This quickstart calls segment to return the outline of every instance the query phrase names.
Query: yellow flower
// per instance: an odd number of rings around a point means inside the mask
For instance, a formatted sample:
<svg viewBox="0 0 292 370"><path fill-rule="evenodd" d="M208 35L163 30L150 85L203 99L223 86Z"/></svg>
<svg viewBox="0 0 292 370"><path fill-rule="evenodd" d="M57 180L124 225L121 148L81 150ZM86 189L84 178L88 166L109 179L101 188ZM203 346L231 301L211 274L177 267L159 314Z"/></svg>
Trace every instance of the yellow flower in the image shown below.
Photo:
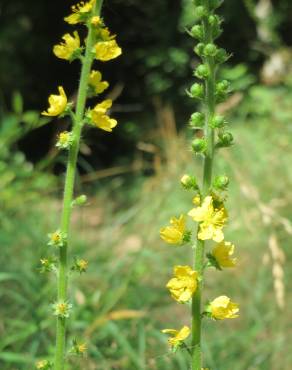
<svg viewBox="0 0 292 370"><path fill-rule="evenodd" d="M82 344L78 344L76 349L77 349L78 354L83 354L87 351L87 347L85 343L80 343Z"/></svg>
<svg viewBox="0 0 292 370"><path fill-rule="evenodd" d="M112 35L107 27L101 27L99 30L99 36L102 42L103 41L108 41L112 40L116 38L116 35Z"/></svg>
<svg viewBox="0 0 292 370"><path fill-rule="evenodd" d="M73 136L71 132L63 131L58 136L58 140L56 144L56 148L57 147L61 149L68 149L72 144L73 140Z"/></svg>
<svg viewBox="0 0 292 370"><path fill-rule="evenodd" d="M72 6L71 9L73 13L63 19L66 21L66 22L72 25L82 22L83 18L83 17L87 15L87 13L91 12L92 9L95 2L95 0L91 0L88 2L84 3L83 1L77 4Z"/></svg>
<svg viewBox="0 0 292 370"><path fill-rule="evenodd" d="M54 46L53 51L54 54L59 58L67 60L70 60L73 54L80 46L80 39L77 31L73 31L73 36L68 33L61 38L65 41L59 44Z"/></svg>
<svg viewBox="0 0 292 370"><path fill-rule="evenodd" d="M179 330L171 329L166 329L162 330L162 333L168 334L172 335L171 336L168 340L169 345L172 347L176 347L180 345L190 334L190 329L188 326L184 326L183 328L178 331Z"/></svg>
<svg viewBox="0 0 292 370"><path fill-rule="evenodd" d="M193 204L196 204L194 205L199 206L201 203L201 198L199 194L197 194L192 200Z"/></svg>
<svg viewBox="0 0 292 370"><path fill-rule="evenodd" d="M202 206L192 209L188 214L195 221L200 222L200 229L198 234L198 238L202 240L206 240L211 239L219 243L224 239L224 235L222 229L227 219L227 213L223 205L219 208L214 208L212 196L207 196L204 200Z"/></svg>
<svg viewBox="0 0 292 370"><path fill-rule="evenodd" d="M88 115L91 120L92 123L97 127L105 131L110 132L111 132L113 128L117 125L117 121L116 120L111 118L107 115L106 114L107 110L112 106L112 100L108 99L101 102L103 103L98 104L90 111Z"/></svg>
<svg viewBox="0 0 292 370"><path fill-rule="evenodd" d="M235 267L237 262L237 259L232 257L234 253L234 245L229 242L222 241L222 242L217 244L213 249L212 251L212 255L215 259L220 267L224 268Z"/></svg>
<svg viewBox="0 0 292 370"><path fill-rule="evenodd" d="M91 18L91 24L95 26L98 26L102 24L101 18L99 16L95 16Z"/></svg>
<svg viewBox="0 0 292 370"><path fill-rule="evenodd" d="M39 369L44 369L48 368L49 364L50 363L46 360L41 360L36 363L36 368Z"/></svg>
<svg viewBox="0 0 292 370"><path fill-rule="evenodd" d="M237 303L231 302L230 298L226 296L219 296L211 302L210 301L210 305L211 317L218 320L229 319L238 317L239 307Z"/></svg>
<svg viewBox="0 0 292 370"><path fill-rule="evenodd" d="M72 309L73 305L67 302L61 301L59 302L57 302L52 305L54 315L64 318L68 318L70 316L70 312Z"/></svg>
<svg viewBox="0 0 292 370"><path fill-rule="evenodd" d="M63 113L66 108L67 102L67 97L64 90L62 86L57 87L59 91L59 95L53 95L55 94L50 95L48 100L50 105L50 106L47 111L48 112L44 111L43 110L42 115L49 116L57 116Z"/></svg>
<svg viewBox="0 0 292 370"><path fill-rule="evenodd" d="M96 59L102 61L107 61L115 58L121 55L122 51L121 49L118 45L115 40L111 40L107 41L102 41L97 43L94 47L96 55Z"/></svg>
<svg viewBox="0 0 292 370"><path fill-rule="evenodd" d="M174 266L174 273L175 277L169 280L166 286L170 291L173 298L180 303L184 303L189 301L192 297L197 288L197 281L198 275L197 271L193 271L190 266Z"/></svg>
<svg viewBox="0 0 292 370"><path fill-rule="evenodd" d="M166 242L170 244L182 244L184 240L184 236L186 231L186 225L185 216L181 214L179 218L174 217L170 219L170 222L171 226L168 226L160 229L160 237Z"/></svg>
<svg viewBox="0 0 292 370"><path fill-rule="evenodd" d="M89 84L94 88L96 94L101 94L104 90L108 88L109 84L107 81L102 81L102 76L100 72L92 69L89 80Z"/></svg>

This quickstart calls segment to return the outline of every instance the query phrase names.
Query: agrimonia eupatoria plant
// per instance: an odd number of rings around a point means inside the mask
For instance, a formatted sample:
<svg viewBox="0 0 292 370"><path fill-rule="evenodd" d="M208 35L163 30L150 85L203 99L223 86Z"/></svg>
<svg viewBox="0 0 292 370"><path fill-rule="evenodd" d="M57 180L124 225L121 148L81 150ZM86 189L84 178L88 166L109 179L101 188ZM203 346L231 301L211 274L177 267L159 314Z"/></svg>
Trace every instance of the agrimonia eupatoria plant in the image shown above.
<svg viewBox="0 0 292 370"><path fill-rule="evenodd" d="M187 92L190 98L198 100L201 104L202 110L191 115L190 122L190 127L196 134L191 146L194 153L203 157L203 171L202 180L198 181L195 176L187 174L181 178L181 183L184 188L193 193L193 199L194 207L188 212L188 216L197 223L197 229L194 236L193 248L194 256L193 266L178 265L174 267L174 277L170 279L166 286L172 297L180 304L190 303L192 327L185 326L180 329L166 329L162 331L170 336L168 340L171 350L186 349L190 355L191 369L196 370L203 370L201 343L201 325L203 319L224 320L238 317L239 307L226 295L221 295L203 305L202 300L204 273L207 268L215 268L219 271L236 266L237 260L233 257L234 251L234 245L230 242L225 240L223 231L228 219L228 215L225 206L226 195L229 179L224 175L213 176L213 167L214 157L220 148L232 146L233 142L233 136L226 128L227 123L225 117L216 114L216 104L225 100L230 88L227 80L218 80L217 73L219 66L227 60L229 56L226 51L215 44L215 40L219 37L222 31L222 19L216 14L216 10L221 4L222 0L193 0L196 23L188 33L197 41L194 51L202 61L194 71L194 76L200 81L193 84ZM192 234L186 225L186 217L183 213L178 218L174 217L170 219L170 225L160 230L160 236L167 243L181 247L192 243ZM210 250L206 251L206 241L210 241Z"/></svg>
<svg viewBox="0 0 292 370"><path fill-rule="evenodd" d="M84 354L86 350L86 343L73 341L71 349L67 348L66 337L66 328L73 306L68 296L68 275L71 270L80 273L86 272L88 262L81 258L75 258L70 267L68 257L70 237L69 229L72 209L76 206L86 203L86 195L81 195L74 199L74 184L78 154L82 130L85 125L94 126L110 133L117 124L117 120L109 117L108 112L113 102L109 99L98 102L93 108L86 108L87 98L101 94L109 86L108 82L102 80L102 75L100 71L92 69L94 59L102 63L118 57L121 53L121 49L116 42L115 38L105 26L100 14L103 0L91 0L86 3L82 2L72 7L72 13L64 20L71 25L84 25L88 31L83 46L77 31L65 34L59 44L54 46L53 51L56 57L71 62L78 59L81 63L81 73L76 104L67 102L67 94L62 86L58 87L59 95L49 95L49 108L41 114L46 116L59 117L70 116L72 123L72 130L59 133L56 145L60 150L66 150L68 154L67 166L64 189L63 205L59 229L49 234L49 245L51 249L51 255L41 259L41 272L55 271L57 278L57 300L52 306L52 312L56 317L57 322L56 335L56 345L54 361L42 360L36 364L37 369L48 369L63 370L65 366L67 355L71 354L80 355Z"/></svg>

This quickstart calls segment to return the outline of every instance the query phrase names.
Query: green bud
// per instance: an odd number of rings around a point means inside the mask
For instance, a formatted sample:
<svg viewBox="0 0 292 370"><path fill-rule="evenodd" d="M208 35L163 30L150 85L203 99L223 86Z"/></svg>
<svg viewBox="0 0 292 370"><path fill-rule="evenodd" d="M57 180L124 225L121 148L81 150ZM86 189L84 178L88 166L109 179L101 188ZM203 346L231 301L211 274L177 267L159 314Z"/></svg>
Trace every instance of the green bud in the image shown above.
<svg viewBox="0 0 292 370"><path fill-rule="evenodd" d="M195 15L197 20L199 20L208 14L208 9L204 6L200 5L195 8Z"/></svg>
<svg viewBox="0 0 292 370"><path fill-rule="evenodd" d="M191 96L194 98L198 98L199 99L203 98L204 94L204 89L203 85L199 84L200 83L196 83L192 85L190 89Z"/></svg>
<svg viewBox="0 0 292 370"><path fill-rule="evenodd" d="M220 26L221 22L221 20L219 16L215 15L211 15L208 17L208 21L212 28L212 34L214 39L215 39L220 36L220 35L222 32L222 30Z"/></svg>
<svg viewBox="0 0 292 370"><path fill-rule="evenodd" d="M196 128L202 128L204 126L204 122L205 118L204 114L200 112L196 112L191 115L190 122L191 127Z"/></svg>
<svg viewBox="0 0 292 370"><path fill-rule="evenodd" d="M214 57L217 53L218 49L215 44L210 43L208 44L204 47L204 51L203 52L205 56L210 56Z"/></svg>
<svg viewBox="0 0 292 370"><path fill-rule="evenodd" d="M226 190L229 184L229 178L227 176L223 175L216 177L213 182L213 187L217 190Z"/></svg>
<svg viewBox="0 0 292 370"><path fill-rule="evenodd" d="M221 128L225 126L226 125L226 121L224 117L225 116L221 116L220 115L213 117L210 123L210 126L213 128Z"/></svg>
<svg viewBox="0 0 292 370"><path fill-rule="evenodd" d="M87 196L83 194L83 195L78 196L77 198L73 200L72 205L73 206L78 205L76 206L81 206L85 204L87 201Z"/></svg>
<svg viewBox="0 0 292 370"><path fill-rule="evenodd" d="M200 153L204 153L206 151L207 147L207 143L205 138L197 138L193 140L191 146L192 144L192 149L195 153L199 154Z"/></svg>
<svg viewBox="0 0 292 370"><path fill-rule="evenodd" d="M218 147L228 147L232 145L233 143L233 135L229 132L218 133L219 141L216 145Z"/></svg>
<svg viewBox="0 0 292 370"><path fill-rule="evenodd" d="M180 181L182 186L187 190L194 190L198 189L198 187L196 179L194 176L191 176L186 174L184 175L183 175Z"/></svg>
<svg viewBox="0 0 292 370"><path fill-rule="evenodd" d="M200 79L204 79L208 77L210 73L208 66L204 64L200 64L202 65L199 65L195 71L195 76Z"/></svg>
<svg viewBox="0 0 292 370"><path fill-rule="evenodd" d="M229 91L230 87L230 83L226 80L223 80L219 82L216 85L216 92L219 93L227 93Z"/></svg>
<svg viewBox="0 0 292 370"><path fill-rule="evenodd" d="M197 39L200 40L202 40L204 32L203 34L203 27L199 25L196 25L192 27L191 32L192 36Z"/></svg>
<svg viewBox="0 0 292 370"><path fill-rule="evenodd" d="M205 44L201 43L198 43L194 49L194 51L198 56L202 57L204 54L204 52Z"/></svg>
<svg viewBox="0 0 292 370"><path fill-rule="evenodd" d="M221 64L227 61L229 57L225 49L221 48L220 48L217 53L215 57L215 62Z"/></svg>

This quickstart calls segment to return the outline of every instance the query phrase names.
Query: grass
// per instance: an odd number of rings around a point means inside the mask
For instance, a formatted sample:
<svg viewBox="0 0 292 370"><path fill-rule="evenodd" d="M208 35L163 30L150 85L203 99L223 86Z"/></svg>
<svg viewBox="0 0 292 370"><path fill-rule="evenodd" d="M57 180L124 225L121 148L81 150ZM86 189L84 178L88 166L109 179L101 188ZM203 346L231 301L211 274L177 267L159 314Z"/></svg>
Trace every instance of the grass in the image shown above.
<svg viewBox="0 0 292 370"><path fill-rule="evenodd" d="M183 135L167 137L164 165L158 168L155 175L145 178L140 174L135 175L131 188L125 186L125 175L103 180L96 194L92 194L88 206L74 211L74 255L87 258L90 262L89 273L80 276L72 275L71 294L75 309L69 333L70 338L86 339L89 345L88 356L83 359L71 358L70 370L101 370L117 369L188 370L188 355L182 351L172 355L167 349L166 338L160 333L160 329L190 323L189 306L179 307L170 297L164 286L170 276L173 264L190 263L189 249L172 248L159 240L158 230L174 214L189 211L192 196L181 189L177 181L185 171L199 171L199 160L193 161L189 152L185 152L186 142ZM232 178L228 203L230 214L230 224L226 230L228 239L235 242L240 263L236 270L222 273L210 270L207 279L205 299L226 293L241 305L241 314L238 320L226 322L205 321L204 342L205 364L213 370L290 370L292 361L290 346L292 340L290 306L292 302L287 287L291 278L292 256L290 245L292 231L291 218L291 191L292 175L289 171L291 144L288 139L290 114L270 119L268 114L249 113L235 115L233 132L238 144L230 151L223 151L216 165L218 173L224 171ZM46 252L47 233L55 229L57 222L55 216L60 204L56 197L42 197L42 200L13 208L6 212L0 233L1 253L0 293L1 297L0 316L0 370L17 370L32 369L35 360L53 354L54 318L50 312L50 305L55 299L54 276L40 275L37 270L38 261ZM285 286L284 307L280 296Z"/></svg>

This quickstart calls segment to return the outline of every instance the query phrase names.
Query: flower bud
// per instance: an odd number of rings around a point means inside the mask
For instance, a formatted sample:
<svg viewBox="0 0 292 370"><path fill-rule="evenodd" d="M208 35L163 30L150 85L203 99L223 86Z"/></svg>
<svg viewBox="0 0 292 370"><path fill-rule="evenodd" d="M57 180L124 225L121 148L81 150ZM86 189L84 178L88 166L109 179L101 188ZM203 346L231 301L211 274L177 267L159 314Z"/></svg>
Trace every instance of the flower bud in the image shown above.
<svg viewBox="0 0 292 370"><path fill-rule="evenodd" d="M200 40L202 40L203 36L203 27L200 25L196 25L192 27L191 32L192 36L197 39Z"/></svg>
<svg viewBox="0 0 292 370"><path fill-rule="evenodd" d="M190 122L191 127L196 128L202 128L204 126L204 122L205 118L204 114L200 112L196 112L191 115Z"/></svg>
<svg viewBox="0 0 292 370"><path fill-rule="evenodd" d="M215 57L215 62L221 64L227 61L229 57L225 49L221 48L220 48L217 53Z"/></svg>
<svg viewBox="0 0 292 370"><path fill-rule="evenodd" d="M229 91L230 87L230 83L226 80L223 80L219 82L216 85L216 92L219 93L227 93Z"/></svg>
<svg viewBox="0 0 292 370"><path fill-rule="evenodd" d="M197 20L199 20L208 14L208 9L204 6L200 5L195 8L195 15Z"/></svg>
<svg viewBox="0 0 292 370"><path fill-rule="evenodd" d="M204 53L205 44L201 43L198 43L194 49L194 51L198 56L202 57Z"/></svg>
<svg viewBox="0 0 292 370"><path fill-rule="evenodd" d="M222 132L224 133L219 133L218 138L219 136L219 141L216 146L219 147L228 147L232 145L233 143L233 135L229 132Z"/></svg>
<svg viewBox="0 0 292 370"><path fill-rule="evenodd" d="M207 143L205 138L197 138L193 140L191 146L192 144L192 149L195 153L199 154L200 153L204 153L206 151L207 147Z"/></svg>
<svg viewBox="0 0 292 370"><path fill-rule="evenodd" d="M205 56L209 56L214 57L217 53L218 49L215 44L210 43L208 44L204 47L203 55L204 54Z"/></svg>
<svg viewBox="0 0 292 370"><path fill-rule="evenodd" d="M87 196L83 194L84 195L81 195L74 199L72 203L72 206L76 206L74 205L80 206L84 205L87 201Z"/></svg>
<svg viewBox="0 0 292 370"><path fill-rule="evenodd" d="M216 177L213 182L213 187L217 190L226 190L229 184L229 178L227 176L223 175Z"/></svg>
<svg viewBox="0 0 292 370"><path fill-rule="evenodd" d="M199 65L195 71L195 76L200 79L204 79L208 77L210 73L208 66L204 64L200 64L202 65Z"/></svg>
<svg viewBox="0 0 292 370"><path fill-rule="evenodd" d="M221 128L225 126L226 125L226 121L224 117L225 116L216 115L218 116L213 117L210 123L210 126L215 129L216 128Z"/></svg>
<svg viewBox="0 0 292 370"><path fill-rule="evenodd" d="M204 89L203 85L199 84L200 83L196 83L192 85L190 89L191 96L194 98L198 98L199 99L203 98L204 94Z"/></svg>
<svg viewBox="0 0 292 370"><path fill-rule="evenodd" d="M215 40L218 36L219 37L222 32L222 30L220 26L221 22L221 20L219 16L215 15L210 15L208 18L208 22L211 26L212 35Z"/></svg>
<svg viewBox="0 0 292 370"><path fill-rule="evenodd" d="M182 186L187 190L194 190L198 188L197 182L195 177L186 174L184 175L183 175L180 181Z"/></svg>

